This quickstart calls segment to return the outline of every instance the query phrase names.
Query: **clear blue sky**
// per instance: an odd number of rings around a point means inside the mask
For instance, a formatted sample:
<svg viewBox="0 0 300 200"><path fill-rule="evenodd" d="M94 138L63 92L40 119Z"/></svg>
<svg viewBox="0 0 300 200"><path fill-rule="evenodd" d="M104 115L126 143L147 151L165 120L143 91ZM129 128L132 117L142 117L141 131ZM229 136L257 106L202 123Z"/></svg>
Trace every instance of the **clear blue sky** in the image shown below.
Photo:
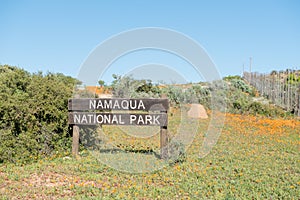
<svg viewBox="0 0 300 200"><path fill-rule="evenodd" d="M0 0L0 64L7 64L19 66L31 72L41 71L59 72L76 77L81 65L92 50L104 40L120 32L141 27L159 27L171 29L181 32L192 38L202 45L213 60L222 76L241 74L243 63L247 69L249 65L249 57L253 57L253 71L269 72L275 69L279 70L289 68L300 68L300 1L280 0L260 1L256 0L248 1L214 1L205 1L197 0L193 1L159 0L121 0L83 1L69 0L29 1ZM109 73L126 73L116 69ZM178 72L186 70L177 66ZM190 81L197 81L195 77L190 77Z"/></svg>

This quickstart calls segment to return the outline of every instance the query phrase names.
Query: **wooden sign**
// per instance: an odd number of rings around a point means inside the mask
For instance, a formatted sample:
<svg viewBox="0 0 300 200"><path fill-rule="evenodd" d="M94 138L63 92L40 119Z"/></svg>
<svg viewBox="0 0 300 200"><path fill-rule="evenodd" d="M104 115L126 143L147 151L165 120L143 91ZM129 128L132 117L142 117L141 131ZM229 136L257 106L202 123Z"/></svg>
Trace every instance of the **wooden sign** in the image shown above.
<svg viewBox="0 0 300 200"><path fill-rule="evenodd" d="M78 155L79 137L79 127L76 125L123 125L146 126L161 126L160 136L161 156L163 159L167 154L167 149L165 148L168 142L167 126L168 124L168 116L167 112L169 108L169 104L168 99L136 99L114 98L115 99L107 98L83 98L79 99L69 99L68 103L69 115L68 123L73 127L73 134L72 153L76 156ZM145 111L149 113L132 113L132 111ZM121 113L113 113L109 111L115 111L116 110L124 111ZM127 110L131 113L123 112ZM155 112L159 110L159 113Z"/></svg>

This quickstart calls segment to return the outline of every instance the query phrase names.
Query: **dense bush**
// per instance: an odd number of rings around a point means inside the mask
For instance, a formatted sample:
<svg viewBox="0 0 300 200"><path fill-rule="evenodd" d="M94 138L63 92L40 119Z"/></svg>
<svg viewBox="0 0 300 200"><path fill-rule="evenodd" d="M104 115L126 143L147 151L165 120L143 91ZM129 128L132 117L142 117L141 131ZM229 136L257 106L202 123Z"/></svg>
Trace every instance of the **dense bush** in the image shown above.
<svg viewBox="0 0 300 200"><path fill-rule="evenodd" d="M237 79L232 79L230 83L236 88L242 91L243 92L249 93L249 95L252 91L250 85L246 84L243 80Z"/></svg>
<svg viewBox="0 0 300 200"><path fill-rule="evenodd" d="M62 151L69 148L69 141L67 119L67 108L68 100L72 95L74 85L78 82L73 78L59 74L48 73L46 76L41 73L31 74L22 69L5 65L0 67L0 162L25 162L31 159L49 155L56 151Z"/></svg>

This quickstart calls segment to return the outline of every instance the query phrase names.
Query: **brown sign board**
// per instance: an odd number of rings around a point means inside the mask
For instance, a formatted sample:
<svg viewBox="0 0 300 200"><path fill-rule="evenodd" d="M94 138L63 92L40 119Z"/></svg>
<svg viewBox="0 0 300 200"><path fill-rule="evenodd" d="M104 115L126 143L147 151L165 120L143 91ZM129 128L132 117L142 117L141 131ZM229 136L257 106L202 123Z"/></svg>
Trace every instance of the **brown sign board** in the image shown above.
<svg viewBox="0 0 300 200"><path fill-rule="evenodd" d="M68 115L68 122L73 128L72 154L76 156L78 155L79 143L79 127L76 125L124 125L147 126L160 126L160 136L161 158L165 159L168 151L166 147L168 140L167 128L168 122L168 116L167 112L169 108L168 99L136 99L114 98L115 99L107 98L102 98L98 99L94 98L83 98L79 99L69 99L68 104L68 110L70 111ZM147 111L147 113L127 113L126 111ZM124 112L122 113L118 113L110 112L108 111L119 110ZM160 111L160 113L156 112L151 111Z"/></svg>
<svg viewBox="0 0 300 200"><path fill-rule="evenodd" d="M167 126L168 121L167 118L167 114L165 113L149 114L138 114L116 113L104 113L82 112L72 112L70 113L69 114L69 124L82 125L94 125L98 124L105 125L128 125L149 126Z"/></svg>
<svg viewBox="0 0 300 200"><path fill-rule="evenodd" d="M69 99L68 105L68 109L71 111L80 111L99 110L103 111L116 110L130 110L151 111L166 111L170 108L169 107L168 99L150 99L152 98L145 99L141 98L139 99L113 98L84 98L78 99Z"/></svg>

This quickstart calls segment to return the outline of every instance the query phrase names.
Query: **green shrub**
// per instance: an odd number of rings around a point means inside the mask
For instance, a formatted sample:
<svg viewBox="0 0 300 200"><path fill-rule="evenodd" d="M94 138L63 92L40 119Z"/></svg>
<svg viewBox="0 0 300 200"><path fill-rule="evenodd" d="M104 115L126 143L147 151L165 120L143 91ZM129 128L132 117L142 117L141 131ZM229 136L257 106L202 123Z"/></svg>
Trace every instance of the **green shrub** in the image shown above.
<svg viewBox="0 0 300 200"><path fill-rule="evenodd" d="M166 155L162 155L167 159L168 159L169 164L172 165L176 163L181 163L186 161L187 157L185 149L185 146L182 142L178 141L174 141L176 140L172 141L165 147L167 149L166 153L168 154Z"/></svg>
<svg viewBox="0 0 300 200"><path fill-rule="evenodd" d="M232 79L230 83L236 88L242 91L243 92L248 93L248 94L252 93L252 91L251 87L242 80L240 79Z"/></svg>
<svg viewBox="0 0 300 200"><path fill-rule="evenodd" d="M119 76L114 74L113 76L114 80L111 86L113 95L116 97L123 98L142 98L149 97L147 98L153 97L157 98L160 96L161 90L156 86L154 86L150 80L136 80L129 76L123 76L125 77Z"/></svg>
<svg viewBox="0 0 300 200"><path fill-rule="evenodd" d="M54 151L63 151L69 148L69 140L67 119L68 107L67 109L68 99L72 96L74 85L78 83L75 79L61 74L48 73L46 76L41 73L31 74L22 69L5 65L0 67L0 147L0 162L26 162L34 158L51 155Z"/></svg>

